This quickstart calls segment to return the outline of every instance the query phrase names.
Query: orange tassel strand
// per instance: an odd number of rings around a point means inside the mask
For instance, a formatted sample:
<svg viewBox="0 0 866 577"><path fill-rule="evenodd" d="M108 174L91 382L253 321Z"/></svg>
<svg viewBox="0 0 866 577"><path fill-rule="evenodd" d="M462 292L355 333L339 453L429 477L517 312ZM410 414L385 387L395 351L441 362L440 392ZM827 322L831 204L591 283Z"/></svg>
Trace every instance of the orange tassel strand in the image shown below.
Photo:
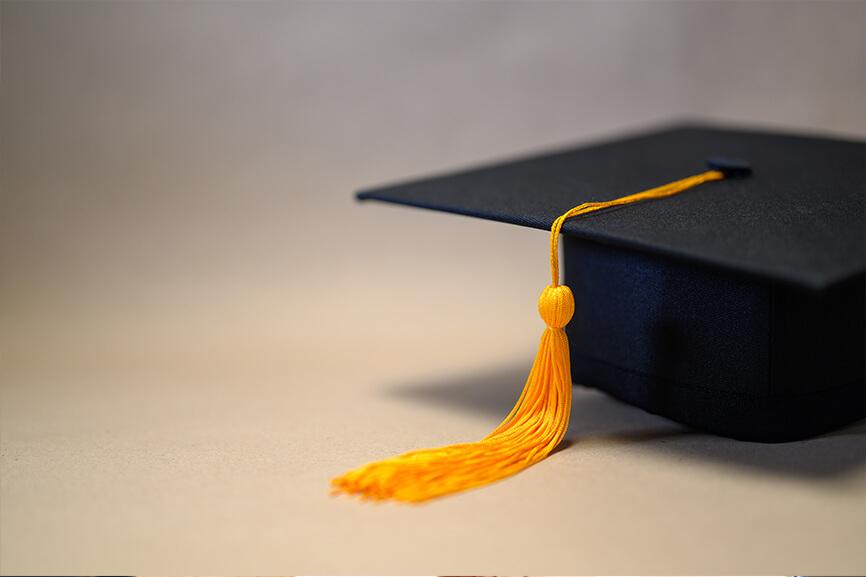
<svg viewBox="0 0 866 577"><path fill-rule="evenodd" d="M419 502L483 485L508 477L542 460L553 451L562 439L568 426L571 407L572 388L568 340L564 328L573 315L575 305L570 287L559 284L558 238L564 222L570 218L615 206L670 196L706 182L724 178L723 172L712 170L649 190L610 201L585 203L573 208L556 219L551 228L550 252L552 284L544 289L538 303L539 312L547 327L543 333L536 357L520 397L509 414L493 432L479 442L458 444L438 448L417 450L362 466L332 480L333 490L376 500L390 499L407 502Z"/></svg>

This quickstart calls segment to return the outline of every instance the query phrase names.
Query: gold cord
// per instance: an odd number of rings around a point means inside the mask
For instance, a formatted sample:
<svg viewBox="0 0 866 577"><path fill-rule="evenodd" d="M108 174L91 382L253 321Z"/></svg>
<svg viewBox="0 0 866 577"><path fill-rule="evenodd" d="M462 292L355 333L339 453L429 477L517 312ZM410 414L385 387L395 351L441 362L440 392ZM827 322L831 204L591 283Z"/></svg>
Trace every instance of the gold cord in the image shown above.
<svg viewBox="0 0 866 577"><path fill-rule="evenodd" d="M333 492L354 494L366 499L418 502L497 481L520 471L545 458L561 441L568 426L571 407L572 388L568 340L564 328L574 313L574 300L570 288L559 283L558 240L563 224L567 219L615 206L671 196L705 182L723 179L724 175L721 171L712 170L639 193L604 202L590 202L574 207L555 220L551 227L550 254L552 282L541 294L538 305L540 315L546 324L536 357L520 397L509 414L496 429L481 441L413 451L388 459L367 464L332 480Z"/></svg>

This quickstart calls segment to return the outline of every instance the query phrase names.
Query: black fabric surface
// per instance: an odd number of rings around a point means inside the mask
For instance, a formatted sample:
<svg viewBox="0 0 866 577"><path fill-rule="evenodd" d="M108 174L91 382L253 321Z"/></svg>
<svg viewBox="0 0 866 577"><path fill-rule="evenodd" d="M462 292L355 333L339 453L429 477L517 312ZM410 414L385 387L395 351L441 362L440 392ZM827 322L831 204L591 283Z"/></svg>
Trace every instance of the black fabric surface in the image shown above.
<svg viewBox="0 0 866 577"><path fill-rule="evenodd" d="M818 290L856 276L866 270L866 144L859 142L689 126L681 126L612 142L399 184L362 191L357 198L378 200L445 211L548 230L555 217L581 202L609 200L704 171L706 158L718 155L746 159L755 170L750 177L708 183L674 197L626 206L567 221L564 234L682 259Z"/></svg>
<svg viewBox="0 0 866 577"><path fill-rule="evenodd" d="M795 440L818 434L863 417L866 412L866 341L864 327L866 308L864 274L820 292L658 255L653 255L568 236L563 243L565 282L575 294L575 314L566 329L569 338L573 382L602 390L631 404L697 428L745 440L771 442Z"/></svg>

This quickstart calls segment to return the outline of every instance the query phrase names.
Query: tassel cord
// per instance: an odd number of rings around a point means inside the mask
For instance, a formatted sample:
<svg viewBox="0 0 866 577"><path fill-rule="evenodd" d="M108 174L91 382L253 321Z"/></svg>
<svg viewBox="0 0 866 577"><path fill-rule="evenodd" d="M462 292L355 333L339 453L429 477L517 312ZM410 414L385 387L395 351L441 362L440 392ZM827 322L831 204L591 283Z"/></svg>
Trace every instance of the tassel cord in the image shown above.
<svg viewBox="0 0 866 577"><path fill-rule="evenodd" d="M540 314L547 326L541 337L536 357L519 398L509 413L491 433L477 442L456 444L438 448L411 451L398 456L364 465L332 480L333 492L354 494L364 499L381 500L390 499L414 503L488 484L519 472L548 456L563 439L570 419L572 388L568 339L564 330L574 311L574 302L570 288L559 283L558 243L563 224L568 219L611 207L670 196L706 182L725 178L722 172L713 170L611 201L582 203L555 219L551 227L550 248L551 284L542 291L538 306Z"/></svg>
<svg viewBox="0 0 866 577"><path fill-rule="evenodd" d="M692 176L651 189L609 201L583 203L569 210L556 219L551 227L550 250L550 258L552 282L553 287L559 285L560 276L558 246L559 238L562 227L566 220L608 208L629 204L646 200L668 197L707 182L725 179L724 173L717 170L710 170L703 173Z"/></svg>

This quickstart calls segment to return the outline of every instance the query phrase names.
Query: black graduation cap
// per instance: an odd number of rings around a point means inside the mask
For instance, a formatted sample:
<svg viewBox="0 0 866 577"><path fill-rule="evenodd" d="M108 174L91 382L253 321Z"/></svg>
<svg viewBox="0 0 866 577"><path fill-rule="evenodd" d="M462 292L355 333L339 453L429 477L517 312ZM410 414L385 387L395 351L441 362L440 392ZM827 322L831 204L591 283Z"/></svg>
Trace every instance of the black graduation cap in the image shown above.
<svg viewBox="0 0 866 577"><path fill-rule="evenodd" d="M864 417L864 349L866 242L866 147L863 142L694 126L680 126L608 142L359 192L358 199L374 199L549 230L556 217L580 203L613 199L701 172L710 157L729 177L669 198L609 209L566 221L562 230L565 282L574 293L575 314L567 327L573 383L595 387L636 406L698 428L745 440L784 441L811 436Z"/></svg>

